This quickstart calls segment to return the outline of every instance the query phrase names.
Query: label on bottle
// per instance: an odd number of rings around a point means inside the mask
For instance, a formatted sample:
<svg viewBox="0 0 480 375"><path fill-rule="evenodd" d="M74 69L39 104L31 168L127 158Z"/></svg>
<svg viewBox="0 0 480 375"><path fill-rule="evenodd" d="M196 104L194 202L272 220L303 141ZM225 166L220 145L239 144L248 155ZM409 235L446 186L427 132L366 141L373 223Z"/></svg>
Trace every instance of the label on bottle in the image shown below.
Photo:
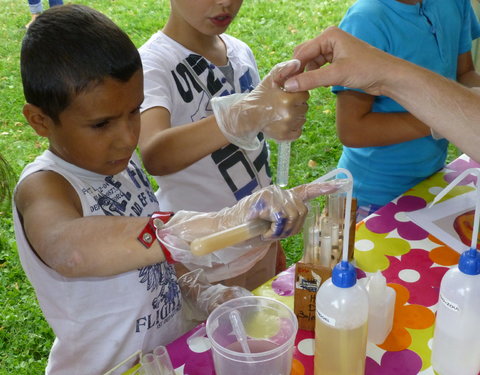
<svg viewBox="0 0 480 375"><path fill-rule="evenodd" d="M440 294L440 300L446 307L455 312L459 312L460 310L459 306L455 303L446 298L444 295Z"/></svg>
<svg viewBox="0 0 480 375"><path fill-rule="evenodd" d="M298 289L305 290L307 291L316 293L317 292L322 281L321 275L316 274L312 269L311 274L311 278L306 278L301 275L299 275L298 280L296 283L296 288Z"/></svg>
<svg viewBox="0 0 480 375"><path fill-rule="evenodd" d="M336 320L335 319L328 316L321 312L317 309L317 317L318 317L325 323L330 326L335 327L336 324Z"/></svg>

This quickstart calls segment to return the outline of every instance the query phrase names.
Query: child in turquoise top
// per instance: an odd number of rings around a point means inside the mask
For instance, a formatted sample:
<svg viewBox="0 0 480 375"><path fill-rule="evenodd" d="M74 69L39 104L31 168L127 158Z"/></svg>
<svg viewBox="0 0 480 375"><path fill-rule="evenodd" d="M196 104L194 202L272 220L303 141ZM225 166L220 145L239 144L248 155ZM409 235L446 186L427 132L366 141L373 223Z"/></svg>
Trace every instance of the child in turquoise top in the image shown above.
<svg viewBox="0 0 480 375"><path fill-rule="evenodd" d="M432 136L430 128L417 119L396 102L385 96L372 96L360 91L337 86L332 89L337 95L337 132L344 146L339 166L350 170L354 177L354 194L360 205L357 221L379 208L435 172L443 166L447 155L448 142L440 136ZM472 40L480 36L480 27L469 0L358 0L348 11L340 24L340 28L378 48L393 55L404 59L471 87L480 86L480 78L475 71L471 55Z"/></svg>

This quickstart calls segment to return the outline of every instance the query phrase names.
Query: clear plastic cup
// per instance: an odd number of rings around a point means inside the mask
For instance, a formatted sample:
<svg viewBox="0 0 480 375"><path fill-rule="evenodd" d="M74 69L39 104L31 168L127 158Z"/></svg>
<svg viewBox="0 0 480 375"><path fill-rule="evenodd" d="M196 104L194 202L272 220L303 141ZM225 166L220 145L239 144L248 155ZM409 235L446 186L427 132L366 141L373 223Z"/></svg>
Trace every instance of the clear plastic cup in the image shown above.
<svg viewBox="0 0 480 375"><path fill-rule="evenodd" d="M298 328L297 318L292 310L284 304L271 298L255 296L248 296L230 300L217 307L209 316L206 323L206 330L211 344L216 375L242 375L246 374L267 375L289 375L291 370L295 338ZM241 323L249 350L242 349L242 342L238 338L238 329L232 322L232 311L237 318L235 324Z"/></svg>

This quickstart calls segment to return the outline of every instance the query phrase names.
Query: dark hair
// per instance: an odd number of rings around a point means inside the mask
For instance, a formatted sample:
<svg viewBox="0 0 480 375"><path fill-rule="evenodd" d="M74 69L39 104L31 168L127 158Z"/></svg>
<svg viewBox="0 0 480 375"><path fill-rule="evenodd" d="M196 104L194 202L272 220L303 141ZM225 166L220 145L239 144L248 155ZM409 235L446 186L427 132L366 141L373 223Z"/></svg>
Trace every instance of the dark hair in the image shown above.
<svg viewBox="0 0 480 375"><path fill-rule="evenodd" d="M70 4L50 8L39 16L28 29L22 42L21 55L21 73L25 98L27 102L37 106L56 122L60 113L67 108L75 96L85 90L97 85L108 77L126 82L143 66L137 49L126 33L103 14L86 6Z"/></svg>

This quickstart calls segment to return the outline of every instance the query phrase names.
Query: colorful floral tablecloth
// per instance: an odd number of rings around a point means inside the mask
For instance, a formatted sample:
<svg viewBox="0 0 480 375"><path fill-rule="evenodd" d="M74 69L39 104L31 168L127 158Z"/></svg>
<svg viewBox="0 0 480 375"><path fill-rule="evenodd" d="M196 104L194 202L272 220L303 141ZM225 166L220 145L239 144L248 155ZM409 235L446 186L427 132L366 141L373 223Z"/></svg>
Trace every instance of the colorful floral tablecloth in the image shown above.
<svg viewBox="0 0 480 375"><path fill-rule="evenodd" d="M396 302L393 327L390 334L382 345L368 344L365 375L412 375L417 374L434 375L430 362L431 346L435 317L434 313L438 298L440 281L447 270L458 262L459 254L409 220L405 213L423 208L449 183L465 169L480 166L463 155L439 172L419 184L366 219L357 226L355 242L355 262L360 271L369 272L381 271L389 284L396 292ZM204 337L197 337L193 340L187 340L195 331L203 327L199 326L174 342L167 347L177 374L202 375L214 374L212 358L208 339ZM254 291L256 295L268 296L281 301L293 308L294 270L293 266ZM314 336L313 332L299 330L296 339L292 375L313 375L313 362ZM446 199L474 190L475 176L469 176L449 193Z"/></svg>

